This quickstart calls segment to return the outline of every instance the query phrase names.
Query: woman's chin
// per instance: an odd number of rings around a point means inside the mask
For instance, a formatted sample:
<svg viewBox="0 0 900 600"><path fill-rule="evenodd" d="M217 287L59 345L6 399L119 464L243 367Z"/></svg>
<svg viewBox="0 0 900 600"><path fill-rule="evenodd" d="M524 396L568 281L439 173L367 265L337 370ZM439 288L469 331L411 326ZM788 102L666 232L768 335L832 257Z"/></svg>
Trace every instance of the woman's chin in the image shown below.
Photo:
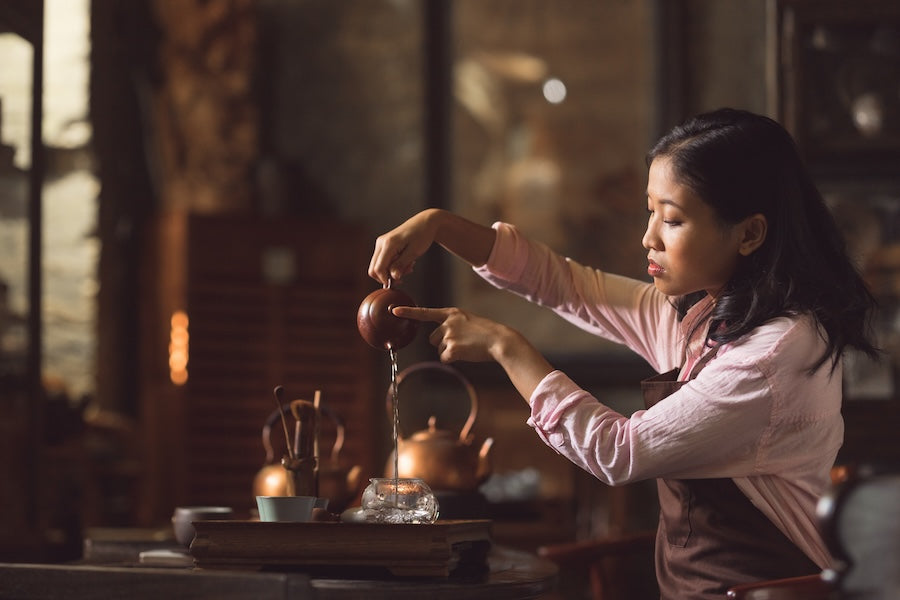
<svg viewBox="0 0 900 600"><path fill-rule="evenodd" d="M675 296L679 295L677 291L673 291L672 286L667 284L668 283L664 281L657 277L653 277L653 284L659 292L665 295L670 296Z"/></svg>

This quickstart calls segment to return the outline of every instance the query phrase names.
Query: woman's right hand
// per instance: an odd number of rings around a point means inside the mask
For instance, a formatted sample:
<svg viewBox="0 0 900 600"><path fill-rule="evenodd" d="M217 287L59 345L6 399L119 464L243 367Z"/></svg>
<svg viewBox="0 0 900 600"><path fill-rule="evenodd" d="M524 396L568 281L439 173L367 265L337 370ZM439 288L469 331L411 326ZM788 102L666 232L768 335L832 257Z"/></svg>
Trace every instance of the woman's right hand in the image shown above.
<svg viewBox="0 0 900 600"><path fill-rule="evenodd" d="M369 275L386 286L389 278L398 281L413 270L416 259L427 251L435 240L437 213L437 209L428 209L413 216L399 226L377 238L368 270Z"/></svg>
<svg viewBox="0 0 900 600"><path fill-rule="evenodd" d="M389 279L399 280L412 271L416 260L428 250L432 244L436 242L454 254L473 265L482 265L487 261L492 249L496 234L492 228L480 225L444 210L431 208L425 210L410 218L401 225L377 238L368 271L369 275L384 285Z"/></svg>

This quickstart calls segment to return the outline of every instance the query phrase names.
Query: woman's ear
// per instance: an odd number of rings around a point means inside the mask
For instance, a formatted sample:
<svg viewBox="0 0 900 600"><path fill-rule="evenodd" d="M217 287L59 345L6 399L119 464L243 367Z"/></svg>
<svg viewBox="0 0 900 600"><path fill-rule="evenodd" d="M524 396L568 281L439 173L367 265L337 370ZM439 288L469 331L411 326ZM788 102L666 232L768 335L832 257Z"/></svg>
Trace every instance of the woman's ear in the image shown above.
<svg viewBox="0 0 900 600"><path fill-rule="evenodd" d="M738 250L741 255L748 256L760 247L765 241L767 230L767 221L764 215L759 212L750 216L742 222L743 235Z"/></svg>

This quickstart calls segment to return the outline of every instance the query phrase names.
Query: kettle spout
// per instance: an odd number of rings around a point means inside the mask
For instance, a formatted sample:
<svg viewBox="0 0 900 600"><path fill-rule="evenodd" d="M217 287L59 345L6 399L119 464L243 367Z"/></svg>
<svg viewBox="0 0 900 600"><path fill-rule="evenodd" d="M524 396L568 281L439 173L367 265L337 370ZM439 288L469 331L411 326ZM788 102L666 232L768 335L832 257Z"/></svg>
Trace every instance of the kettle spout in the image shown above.
<svg viewBox="0 0 900 600"><path fill-rule="evenodd" d="M346 488L355 494L358 490L360 486L360 482L362 481L362 469L360 465L354 465L348 472L345 480Z"/></svg>
<svg viewBox="0 0 900 600"><path fill-rule="evenodd" d="M491 450L494 442L493 438L487 438L483 443L479 451L478 458L478 465L476 473L476 478L479 484L484 482L491 475L492 469L492 465Z"/></svg>

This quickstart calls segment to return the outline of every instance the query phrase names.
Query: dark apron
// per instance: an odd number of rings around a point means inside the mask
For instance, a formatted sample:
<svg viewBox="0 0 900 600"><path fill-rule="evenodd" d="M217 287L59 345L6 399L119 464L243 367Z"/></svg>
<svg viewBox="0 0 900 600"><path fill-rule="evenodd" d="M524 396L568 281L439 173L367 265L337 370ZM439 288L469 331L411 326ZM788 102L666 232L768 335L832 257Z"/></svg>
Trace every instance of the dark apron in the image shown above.
<svg viewBox="0 0 900 600"><path fill-rule="evenodd" d="M818 573L820 569L761 512L755 507L730 478L712 479L657 479L660 508L660 521L657 533L655 559L661 598L667 600L706 599L723 599L729 587L741 583ZM649 408L676 391L686 382L677 382L678 369L641 381L645 406ZM691 374L694 378L715 354L712 350L701 358Z"/></svg>

